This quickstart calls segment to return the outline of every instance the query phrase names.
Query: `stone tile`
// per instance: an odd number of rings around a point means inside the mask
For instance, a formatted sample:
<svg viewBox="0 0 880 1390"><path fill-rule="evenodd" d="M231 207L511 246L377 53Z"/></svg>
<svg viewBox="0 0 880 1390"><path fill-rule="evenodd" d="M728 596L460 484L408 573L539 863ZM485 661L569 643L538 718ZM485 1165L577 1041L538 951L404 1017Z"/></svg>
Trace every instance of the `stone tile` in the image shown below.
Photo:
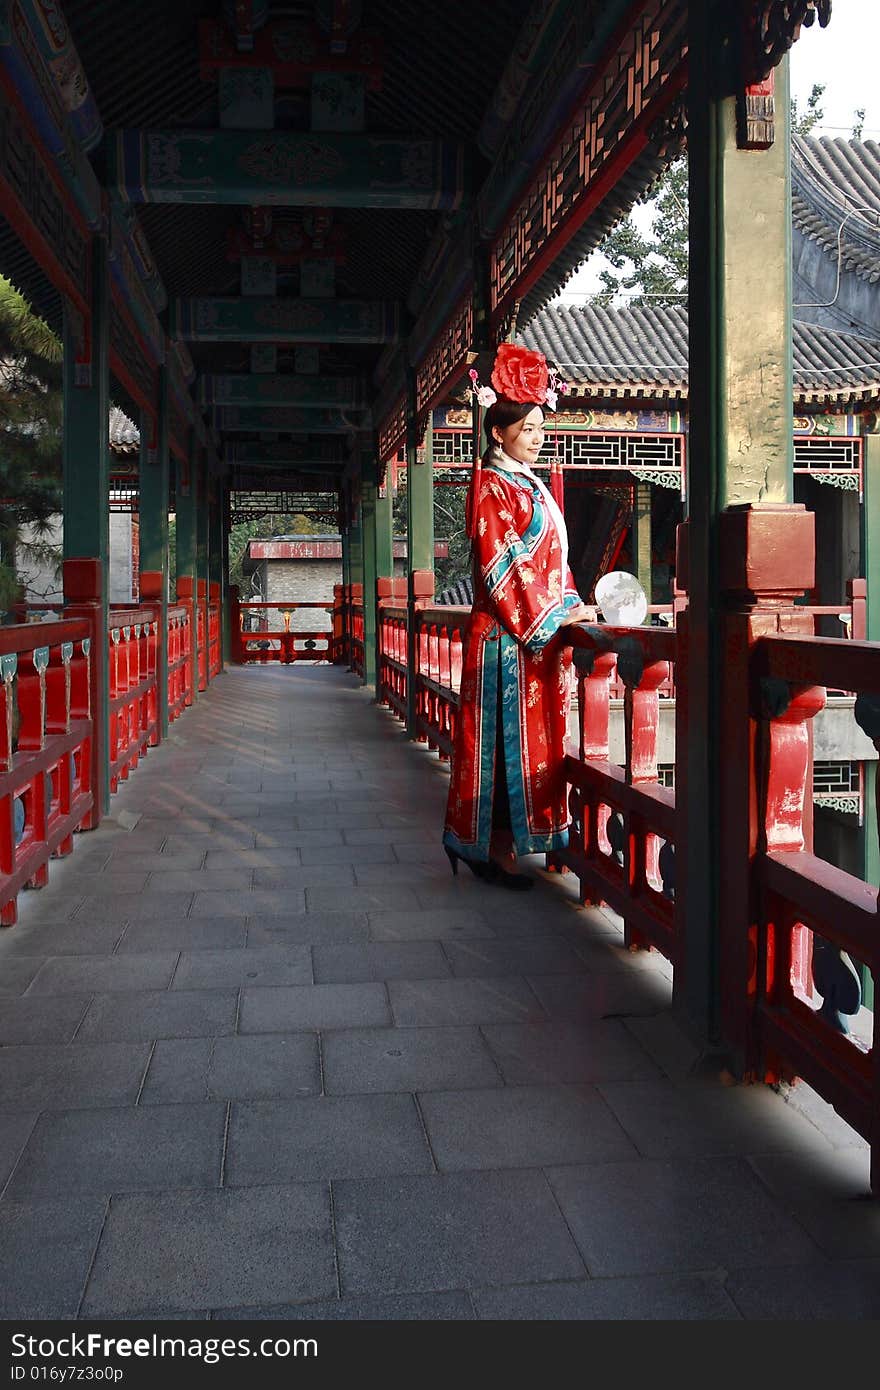
<svg viewBox="0 0 880 1390"><path fill-rule="evenodd" d="M772 1198L794 1214L828 1257L839 1260L855 1258L880 1258L880 1204L870 1198L870 1151L866 1148L849 1148L834 1150L814 1149L798 1153L751 1157L750 1165Z"/></svg>
<svg viewBox="0 0 880 1390"><path fill-rule="evenodd" d="M720 1266L725 1268L782 1265L816 1260L820 1252L801 1227L771 1200L746 1163L738 1159L639 1160L551 1169L548 1176L568 1225L593 1276L700 1272Z"/></svg>
<svg viewBox="0 0 880 1390"><path fill-rule="evenodd" d="M299 1034L236 1036L207 1039L160 1040L156 1045L140 1100L145 1105L231 1098L267 1099L317 1094L322 1090L317 1039L313 1034Z"/></svg>
<svg viewBox="0 0 880 1390"><path fill-rule="evenodd" d="M78 1041L113 1041L130 1042L163 1038L212 1036L233 1033L238 995L236 990L196 991L175 991L146 991L99 996L93 1000L78 1033Z"/></svg>
<svg viewBox="0 0 880 1390"><path fill-rule="evenodd" d="M18 1112L4 1112L0 1117L0 1193L13 1170L36 1122L39 1114L36 1110Z"/></svg>
<svg viewBox="0 0 880 1390"><path fill-rule="evenodd" d="M515 978L505 979L471 980L391 981L388 985L394 1021L399 1027L416 1027L450 1025L477 1025L501 1022L526 1022L545 1018L544 1011L525 982Z"/></svg>
<svg viewBox="0 0 880 1390"><path fill-rule="evenodd" d="M413 1097L407 1095L324 1096L274 1102L234 1102L230 1119L224 1182L229 1187L352 1177L364 1178L383 1174L408 1174L432 1172L434 1166Z"/></svg>
<svg viewBox="0 0 880 1390"><path fill-rule="evenodd" d="M388 884L387 875L384 886L379 886L328 888L311 888L307 890L307 904L310 911L354 911L361 912L417 910L419 905L415 892L411 889Z"/></svg>
<svg viewBox="0 0 880 1390"><path fill-rule="evenodd" d="M58 926L71 920L85 901L84 890L81 883L74 882L70 891L62 894L57 879L40 890L23 890L19 893L17 902L18 924L13 930L18 934L23 928L39 925Z"/></svg>
<svg viewBox="0 0 880 1390"><path fill-rule="evenodd" d="M608 1162L635 1156L634 1147L594 1088L567 1086L506 1086L489 1090L432 1092L421 1097L422 1111L434 1155L440 1170L527 1168L569 1163Z"/></svg>
<svg viewBox="0 0 880 1390"><path fill-rule="evenodd" d="M120 1043L90 1045L79 1041L73 1044L8 1047L0 1050L0 1106L19 1107L36 1107L134 1103L147 1066L149 1046Z"/></svg>
<svg viewBox="0 0 880 1390"><path fill-rule="evenodd" d="M141 893L145 888L150 874L147 868L128 867L128 861L122 866L105 867L98 876L90 872L87 866L83 866L81 887L83 894L98 887L102 893L118 894Z"/></svg>
<svg viewBox="0 0 880 1390"><path fill-rule="evenodd" d="M82 1317L116 1316L132 1308L152 1309L163 1318L166 1310L261 1306L331 1298L336 1294L329 1193L325 1184L299 1184L281 1188L125 1195L113 1201L89 1281L81 1312Z"/></svg>
<svg viewBox="0 0 880 1390"><path fill-rule="evenodd" d="M668 1080L628 1081L602 1084L601 1093L640 1153L652 1158L661 1158L691 1155L771 1153L830 1146L813 1125L793 1111L770 1088L746 1086L675 1085Z"/></svg>
<svg viewBox="0 0 880 1390"><path fill-rule="evenodd" d="M179 956L173 952L146 954L125 953L127 954L66 957L54 957L46 961L30 985L27 996L77 993L83 995L124 990L168 988Z"/></svg>
<svg viewBox="0 0 880 1390"><path fill-rule="evenodd" d="M44 962L44 957L40 955L27 956L23 955L16 956L4 951L5 942L0 940L0 996L15 996L23 994Z"/></svg>
<svg viewBox="0 0 880 1390"><path fill-rule="evenodd" d="M48 1112L40 1117L7 1188L11 1197L22 1199L51 1195L61 1190L77 1194L110 1193L156 1189L215 1187L219 1185L227 1107L219 1103L211 1105L158 1106Z"/></svg>
<svg viewBox="0 0 880 1390"><path fill-rule="evenodd" d="M254 871L254 888L258 890L283 890L292 889L299 890L332 886L355 885L354 870L352 864L332 863L303 865L292 864L288 867L279 866L259 868Z"/></svg>
<svg viewBox="0 0 880 1390"><path fill-rule="evenodd" d="M446 889L448 885L448 874L424 865L402 864L396 866L394 870L394 886L409 888L418 894L429 887ZM367 887L385 884L388 880L387 866L380 864L369 864L359 863L354 866L355 878L358 884ZM450 901L444 901L443 905L455 907L466 906L468 901L459 894Z"/></svg>
<svg viewBox="0 0 880 1390"><path fill-rule="evenodd" d="M209 918L134 923L128 927L118 949L119 955L157 951L193 952L242 949L247 939L246 918L229 917L216 919Z"/></svg>
<svg viewBox="0 0 880 1390"><path fill-rule="evenodd" d="M501 1085L501 1078L477 1030L473 1028L431 1028L349 1029L338 1032L327 1032L322 1037L324 1084L327 1094L420 1091Z"/></svg>
<svg viewBox="0 0 880 1390"><path fill-rule="evenodd" d="M544 1084L593 1084L604 1081L656 1078L659 1074L658 1068L641 1046L630 1037L622 1023L615 1019L581 1025L546 1021L529 1024L497 1024L484 1027L483 1034L506 1083L513 1085Z"/></svg>
<svg viewBox="0 0 880 1390"><path fill-rule="evenodd" d="M397 841L397 855L401 863L422 864L420 863L435 864L448 863L443 853L443 849L438 836L436 836L433 843L425 843L424 841L410 842Z"/></svg>
<svg viewBox="0 0 880 1390"><path fill-rule="evenodd" d="M185 845L179 845L173 854L154 852L142 852L131 848L120 859L114 854L109 861L108 869L119 866L123 869L128 868L152 872L154 876L164 871L166 867L174 871L185 870L196 871L205 868L206 851L202 849L189 850ZM108 870L104 869L99 877L102 884Z"/></svg>
<svg viewBox="0 0 880 1390"><path fill-rule="evenodd" d="M243 989L238 1028L240 1033L281 1032L386 1025L391 1022L385 987L378 983L318 984L310 986L269 989Z"/></svg>
<svg viewBox="0 0 880 1390"><path fill-rule="evenodd" d="M21 1044L64 1043L72 1039L89 1003L88 994L49 999L29 996L5 998L0 1013L0 1046Z"/></svg>
<svg viewBox="0 0 880 1390"><path fill-rule="evenodd" d="M157 866L151 875L148 889L148 893L197 893L207 890L213 893L235 893L251 887L251 871L247 869L241 871L212 869L210 873L203 869L166 868Z"/></svg>
<svg viewBox="0 0 880 1390"><path fill-rule="evenodd" d="M65 1198L58 1200L22 1202L4 1201L0 1205L0 1318L20 1322L27 1320L67 1320L75 1318L92 1259L103 1225L107 1204L104 1198Z"/></svg>
<svg viewBox="0 0 880 1390"><path fill-rule="evenodd" d="M669 1007L671 1000L671 984L657 974L632 976L624 972L610 972L604 975L590 975L573 978L558 976L533 975L528 977L529 983L548 1014L556 1020L574 1022L613 1017L631 1018L647 1015Z"/></svg>
<svg viewBox="0 0 880 1390"><path fill-rule="evenodd" d="M449 942L445 949L454 975L460 977L563 974L570 976L584 973L586 966L574 951L563 942L549 937L545 939L531 939L512 941L487 940L475 942Z"/></svg>
<svg viewBox="0 0 880 1390"><path fill-rule="evenodd" d="M135 893L112 893L100 896L94 895L85 898L78 912L78 918L88 923L112 920L121 922L151 920L166 920L173 917L182 919L186 917L193 897L192 892L143 894Z"/></svg>
<svg viewBox="0 0 880 1390"><path fill-rule="evenodd" d="M416 821L395 826L376 825L354 826L347 828L344 833L345 844L361 846L380 846L413 843L424 843L427 839L436 844L436 826L420 824Z"/></svg>
<svg viewBox="0 0 880 1390"><path fill-rule="evenodd" d="M366 942L369 936L368 914L355 912L311 912L293 913L286 917L253 917L248 920L247 941L248 949L260 946L292 946L300 944L323 945Z"/></svg>
<svg viewBox="0 0 880 1390"><path fill-rule="evenodd" d="M734 1271L728 1276L726 1290L745 1319L784 1322L795 1320L876 1321L880 1318L880 1260L838 1260L807 1268L791 1267L785 1269Z"/></svg>
<svg viewBox="0 0 880 1390"><path fill-rule="evenodd" d="M594 1279L479 1290L473 1294L478 1318L485 1320L510 1320L521 1321L554 1320L577 1321L583 1320L620 1321L664 1320L669 1321L698 1320L739 1320L739 1312L716 1275L673 1275L636 1278Z"/></svg>
<svg viewBox="0 0 880 1390"><path fill-rule="evenodd" d="M209 852L222 853L227 850L234 851L254 848L256 836L252 826L248 833L240 832L234 835L218 830L209 835L189 835L175 839L168 839L164 845L161 854L162 863L167 858L171 860L179 855L186 859L197 853L203 855Z"/></svg>
<svg viewBox="0 0 880 1390"><path fill-rule="evenodd" d="M449 964L437 942L414 942L394 943L370 942L372 943L329 946L314 946L312 955L316 982L321 983L375 981L399 979L447 978L450 974Z"/></svg>
<svg viewBox="0 0 880 1390"><path fill-rule="evenodd" d="M173 979L173 989L212 989L243 986L268 986L303 985L312 983L312 965L310 948L305 945L288 947L254 947L245 949L205 950L182 956Z"/></svg>
<svg viewBox="0 0 880 1390"><path fill-rule="evenodd" d="M481 912L465 909L413 909L402 911L370 911L369 916L371 937L377 941L428 941L493 938L493 932Z"/></svg>
<svg viewBox="0 0 880 1390"><path fill-rule="evenodd" d="M837 1112L802 1080L793 1084L780 1086L780 1093L791 1107L810 1121L835 1148L866 1148L866 1141Z"/></svg>
<svg viewBox="0 0 880 1390"><path fill-rule="evenodd" d="M583 1278L584 1266L542 1174L507 1172L396 1177L334 1183L334 1206L342 1296L458 1289L492 1284Z"/></svg>
<svg viewBox="0 0 880 1390"><path fill-rule="evenodd" d="M125 933L125 921L110 920L92 923L80 919L68 922L51 924L41 923L20 925L12 929L12 935L3 941L3 962L17 955L40 955L44 958L49 955L111 955Z"/></svg>
<svg viewBox="0 0 880 1390"><path fill-rule="evenodd" d="M359 862L373 864L381 863L392 865L397 862L394 848L389 844L360 845L349 843L340 845L306 846L301 851L303 865L353 865Z"/></svg>
<svg viewBox="0 0 880 1390"><path fill-rule="evenodd" d="M278 1306L266 1309L229 1309L215 1310L214 1317L222 1321L250 1320L311 1321L334 1320L370 1321L381 1322L401 1320L429 1321L448 1320L472 1320L474 1315L471 1297L468 1293L450 1292L445 1293L335 1299L330 1302Z"/></svg>
<svg viewBox="0 0 880 1390"><path fill-rule="evenodd" d="M190 918L213 917L285 916L305 909L304 891L280 888L275 890L269 889L220 893L205 891L195 893Z"/></svg>

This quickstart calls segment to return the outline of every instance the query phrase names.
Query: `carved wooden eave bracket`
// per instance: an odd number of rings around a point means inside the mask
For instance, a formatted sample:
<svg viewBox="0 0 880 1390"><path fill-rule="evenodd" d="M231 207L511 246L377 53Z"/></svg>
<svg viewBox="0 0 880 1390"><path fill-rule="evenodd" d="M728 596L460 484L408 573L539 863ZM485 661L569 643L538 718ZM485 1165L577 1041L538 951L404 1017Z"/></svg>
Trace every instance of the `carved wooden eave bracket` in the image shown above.
<svg viewBox="0 0 880 1390"><path fill-rule="evenodd" d="M737 145L744 149L767 149L773 144L775 133L774 69L796 41L803 26L810 27L817 19L820 27L826 27L830 19L832 0L749 0L744 7L741 34L741 70L737 96Z"/></svg>

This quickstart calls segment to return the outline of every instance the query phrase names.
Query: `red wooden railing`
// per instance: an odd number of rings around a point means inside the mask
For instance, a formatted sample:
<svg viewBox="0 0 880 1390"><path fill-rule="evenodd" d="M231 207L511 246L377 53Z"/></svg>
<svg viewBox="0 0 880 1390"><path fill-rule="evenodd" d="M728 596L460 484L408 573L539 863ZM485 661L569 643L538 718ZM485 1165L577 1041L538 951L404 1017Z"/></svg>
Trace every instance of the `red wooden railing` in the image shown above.
<svg viewBox="0 0 880 1390"><path fill-rule="evenodd" d="M849 957L879 976L878 890L811 854L811 718L824 706L827 687L880 697L880 645L856 640L864 632L863 581L853 581L848 640L773 635L752 646L747 678L752 689L767 680L771 694L756 732L759 846L751 865L742 866L759 907L745 955L755 961L747 988L723 1001L726 1035L745 1039L746 1076L769 1080L800 1075L872 1144L874 1190L880 1192L880 1050L861 1032L849 1035L844 1019L857 1005L858 988ZM679 832L675 792L658 781L657 752L661 693L673 689L680 637L676 628L616 628L573 628L570 635L577 680L579 747L566 755L572 825L568 849L553 855L548 864L577 874L582 902L609 904L622 918L628 945L657 948L676 966L683 962L682 920L676 911L675 860ZM446 758L452 749L459 699L462 645L470 610L443 606L417 610L416 734ZM387 599L378 605L379 645L378 700L405 718L408 688L406 607ZM614 688L622 689L626 765L619 767L608 758L610 717ZM843 613L846 607L776 609L779 625ZM676 745L684 750L687 701L676 703ZM721 931L721 953L743 955L743 942L726 942ZM880 749L880 713L875 741Z"/></svg>
<svg viewBox="0 0 880 1390"><path fill-rule="evenodd" d="M111 791L116 791L119 781L127 778L149 746L155 746L159 738L157 688L157 619L150 607L140 609L111 609L109 624L109 754Z"/></svg>
<svg viewBox="0 0 880 1390"><path fill-rule="evenodd" d="M801 1076L872 1145L872 1179L875 1192L880 1191L880 1050L877 1038L849 1034L846 1021L859 1003L850 958L868 968L876 982L880 968L877 888L812 855L806 798L811 760L811 720L825 703L826 688L832 683L874 698L880 696L880 643L775 635L759 639L752 650L751 673L763 694L758 736L765 793L759 820L761 831L754 867L759 908L755 947L755 967L745 1007L749 1010L754 1065L759 1076ZM803 971L804 957L812 957L814 982Z"/></svg>
<svg viewBox="0 0 880 1390"><path fill-rule="evenodd" d="M90 655L92 632L87 618L0 627L0 878L0 924L11 925L17 918L17 896L22 886L42 886L47 881L50 858L71 853L73 832L89 822L93 810L91 684Z"/></svg>
<svg viewBox="0 0 880 1390"><path fill-rule="evenodd" d="M255 601L241 602L233 597L232 607L233 659L239 663L267 663L290 664L297 661L332 661L333 623L333 603L310 602ZM314 610L327 616L322 626L305 630L291 629L290 624L293 612ZM243 624L248 615L266 625L255 630L245 631ZM284 626L280 628L269 627L269 614L283 613Z"/></svg>
<svg viewBox="0 0 880 1390"><path fill-rule="evenodd" d="M365 670L364 619L363 594L363 586L359 584L351 584L350 615L350 668L363 679Z"/></svg>
<svg viewBox="0 0 880 1390"><path fill-rule="evenodd" d="M222 669L222 618L221 585L212 581L209 585L208 598L208 677L211 681Z"/></svg>
<svg viewBox="0 0 880 1390"><path fill-rule="evenodd" d="M191 606L184 604L168 606L168 710L169 722L176 720L193 701L192 676L192 637Z"/></svg>

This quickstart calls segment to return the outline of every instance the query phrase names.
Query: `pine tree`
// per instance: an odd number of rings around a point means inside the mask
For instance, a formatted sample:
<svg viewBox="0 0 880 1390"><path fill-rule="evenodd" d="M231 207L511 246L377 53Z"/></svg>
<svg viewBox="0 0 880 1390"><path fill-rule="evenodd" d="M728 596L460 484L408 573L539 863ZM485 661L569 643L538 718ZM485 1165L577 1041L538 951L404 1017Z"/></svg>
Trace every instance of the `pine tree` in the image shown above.
<svg viewBox="0 0 880 1390"><path fill-rule="evenodd" d="M58 339L43 321L33 314L27 302L4 277L0 276L0 609L8 610L17 597L19 577L16 571L16 548L34 563L58 563L58 551L46 538L51 519L61 508L62 491L61 480L63 395L62 382L62 348ZM20 531L27 526L31 537L23 543Z"/></svg>

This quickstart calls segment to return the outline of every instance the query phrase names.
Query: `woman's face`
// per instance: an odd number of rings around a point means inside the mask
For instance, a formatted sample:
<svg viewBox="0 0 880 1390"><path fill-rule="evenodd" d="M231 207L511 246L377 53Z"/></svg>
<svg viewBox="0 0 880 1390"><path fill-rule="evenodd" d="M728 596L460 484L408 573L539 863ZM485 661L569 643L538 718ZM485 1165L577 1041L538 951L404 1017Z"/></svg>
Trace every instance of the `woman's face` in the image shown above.
<svg viewBox="0 0 880 1390"><path fill-rule="evenodd" d="M537 405L526 416L503 429L497 427L493 429L493 435L505 453L510 457L531 466L536 461L544 440L544 416L541 408Z"/></svg>

